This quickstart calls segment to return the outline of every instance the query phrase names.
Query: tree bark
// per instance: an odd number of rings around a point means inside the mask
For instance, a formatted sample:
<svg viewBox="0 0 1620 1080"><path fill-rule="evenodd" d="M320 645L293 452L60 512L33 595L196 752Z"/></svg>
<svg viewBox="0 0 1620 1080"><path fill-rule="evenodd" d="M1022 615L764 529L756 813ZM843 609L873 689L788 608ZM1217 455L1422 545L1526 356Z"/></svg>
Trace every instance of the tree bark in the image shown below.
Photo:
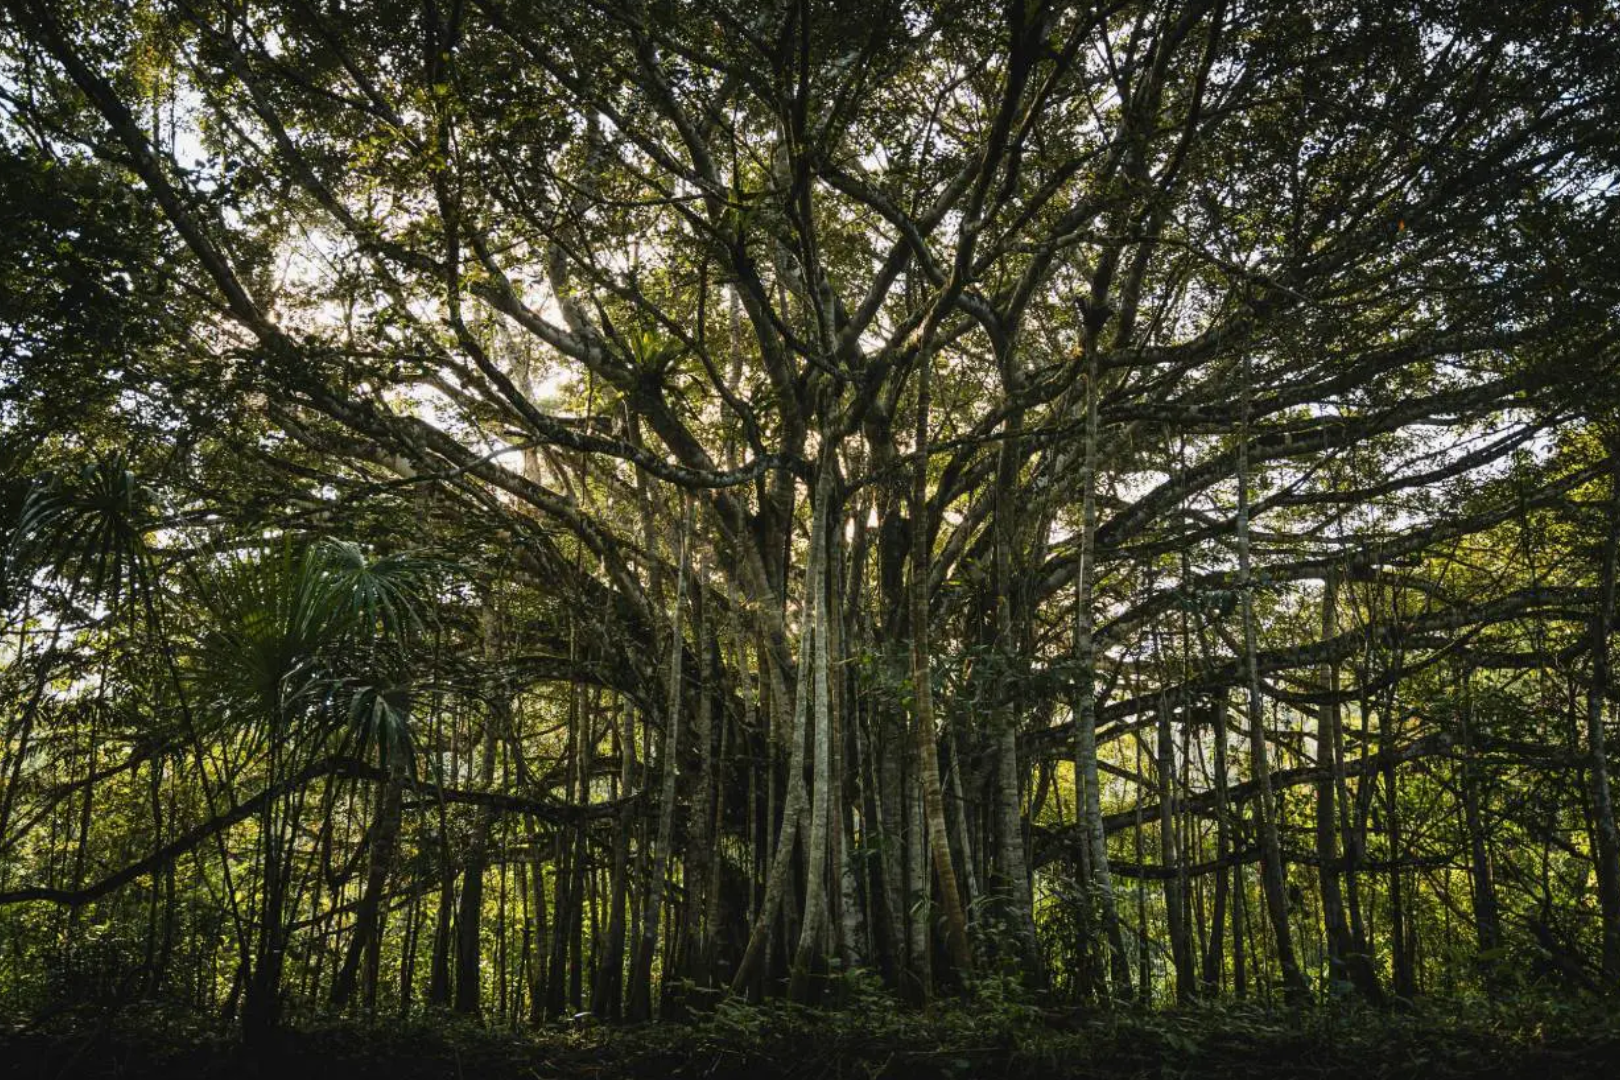
<svg viewBox="0 0 1620 1080"><path fill-rule="evenodd" d="M1403 817L1399 803L1399 775L1393 751L1397 741L1399 721L1392 687L1382 707L1379 739L1386 760L1382 770L1385 823L1388 844L1388 886L1390 925L1389 934L1394 992L1398 998L1410 999L1416 995L1416 980L1409 933L1405 873L1402 864L1404 857Z"/></svg>
<svg viewBox="0 0 1620 1080"><path fill-rule="evenodd" d="M1315 806L1315 841L1330 980L1348 981L1361 995L1375 1002L1380 996L1376 977L1366 956L1357 948L1347 920L1341 884L1341 867L1338 850L1338 819L1337 796L1343 785L1342 758L1339 752L1341 719L1339 666L1330 660L1322 668L1323 689L1328 696L1318 715L1316 739L1317 767L1325 772L1317 786ZM1322 634L1324 641L1337 637L1338 577L1336 570L1329 570L1323 579Z"/></svg>
<svg viewBox="0 0 1620 1080"><path fill-rule="evenodd" d="M949 951L960 976L969 977L973 970L973 955L968 936L966 918L949 843L936 743L937 729L932 700L929 581L931 565L929 539L927 465L928 457L931 356L925 351L919 358L915 458L911 503L912 523L911 584L912 687L919 777L929 848L939 889Z"/></svg>
<svg viewBox="0 0 1620 1080"><path fill-rule="evenodd" d="M1472 673L1465 664L1458 677L1459 719L1462 758L1461 793L1470 854L1470 878L1476 941L1480 954L1480 964L1488 983L1494 982L1498 966L1496 952L1501 944L1500 919L1481 798L1481 775L1476 755L1472 693Z"/></svg>
<svg viewBox="0 0 1620 1080"><path fill-rule="evenodd" d="M1615 618L1617 551L1620 547L1620 432L1609 432L1606 441L1609 453L1610 485L1606 535L1602 547L1599 581L1599 602L1591 622L1592 658L1591 679L1586 697L1586 724L1590 766L1602 940L1602 973L1605 990L1620 990L1620 831L1615 822L1604 721L1605 701L1609 686L1609 632Z"/></svg>
<svg viewBox="0 0 1620 1080"><path fill-rule="evenodd" d="M766 879L763 899L759 905L745 950L731 983L731 994L748 992L757 998L769 970L772 930L788 890L800 818L808 800L804 776L813 647L808 633L801 633L791 721L787 783L778 832ZM769 673L773 725L780 714L782 701L787 692L785 682L773 667L766 648L759 649L762 670ZM807 598L820 571L818 564L824 552L811 544L805 571Z"/></svg>
<svg viewBox="0 0 1620 1080"><path fill-rule="evenodd" d="M262 879L262 898L254 963L245 983L243 1003L243 1040L248 1047L263 1050L272 1043L279 1025L281 1006L281 981L285 944L284 911L285 875L282 866L282 819L275 812L282 799L273 796L265 800L260 816ZM269 773L273 783L278 773L279 753L274 747L281 724L273 728Z"/></svg>
<svg viewBox="0 0 1620 1080"><path fill-rule="evenodd" d="M625 800L620 810L613 840L608 926L593 989L591 1010L594 1015L608 1020L619 1019L623 1004L624 951L626 932L626 911L629 886L629 856L630 838L634 828L635 804L627 798L634 781L635 743L630 704L626 699L621 709L617 736L620 764L618 796Z"/></svg>
<svg viewBox="0 0 1620 1080"><path fill-rule="evenodd" d="M1189 1004L1196 995L1193 955L1186 924L1186 882L1183 863L1178 851L1176 827L1175 756L1169 702L1167 698L1161 696L1157 719L1157 753L1156 768L1159 790L1161 862L1170 871L1162 883L1175 977L1175 991L1178 1004Z"/></svg>
<svg viewBox="0 0 1620 1080"><path fill-rule="evenodd" d="M1109 951L1113 997L1124 999L1131 995L1131 979L1118 912L1102 818L1096 735L1096 655L1093 630L1097 519L1096 496L1098 442L1099 372L1094 335L1088 335L1084 397L1084 427L1081 472L1082 522L1076 583L1074 645L1077 671L1074 704L1076 804L1088 850L1091 878L1084 884L1100 910L1101 920Z"/></svg>
<svg viewBox="0 0 1620 1080"><path fill-rule="evenodd" d="M1286 993L1292 1001L1301 1002L1308 994L1308 987L1296 961L1287 912L1286 883L1277 824L1257 663L1257 637L1253 603L1253 584L1250 551L1248 433L1249 392L1248 356L1244 353L1241 391L1243 422L1240 426L1237 463L1238 499L1236 528L1239 559L1244 658L1248 702L1251 766L1256 783L1255 820L1262 849L1261 876L1267 911L1276 939L1278 960Z"/></svg>
<svg viewBox="0 0 1620 1080"><path fill-rule="evenodd" d="M1231 848L1227 787L1228 783L1227 744L1227 696L1223 693L1214 700L1212 725L1213 783L1215 794L1216 836L1216 854L1220 867L1216 872L1212 905L1209 942L1205 952L1202 976L1206 994L1212 997L1219 993L1224 964L1223 949L1230 869L1226 864Z"/></svg>
<svg viewBox="0 0 1620 1080"><path fill-rule="evenodd" d="M401 820L402 793L405 776L403 751L397 748L388 753L386 764L387 775L371 832L367 878L344 960L333 986L330 1002L338 1009L345 1008L359 983L368 1013L374 1012L381 940L380 915L383 894L394 863ZM360 978L363 959L365 976Z"/></svg>
<svg viewBox="0 0 1620 1080"><path fill-rule="evenodd" d="M467 1015L478 1015L481 1011L481 938L484 878L488 863L489 839L495 816L494 807L484 806L478 809L472 834L467 844L463 875L463 883L456 912L454 1002L454 1011ZM506 720L509 706L503 689L498 691L485 722L480 765L480 790L491 791L494 781L498 720Z"/></svg>
<svg viewBox="0 0 1620 1080"><path fill-rule="evenodd" d="M647 885L647 895L641 926L632 961L627 1018L632 1021L651 1020L653 1011L652 968L659 935L662 905L672 843L679 759L683 658L682 620L692 526L692 505L689 499L685 506L677 556L677 576L671 618L670 652L660 799L657 830Z"/></svg>
<svg viewBox="0 0 1620 1080"><path fill-rule="evenodd" d="M1034 918L1032 891L1024 838L1021 776L1017 748L1018 709L1010 703L995 719L997 848L1003 873L999 891L1008 896L1008 916L1018 948L1021 968L1027 984L1035 989L1044 986L1045 980ZM995 526L996 632L1003 660L1010 670L1019 645L1014 636L1014 604L1012 572L1017 520L1013 491L1017 481L1019 445L1012 436L1022 424L1017 416L1008 420L1008 435L998 452L995 498L996 509ZM960 760L953 765L960 774Z"/></svg>
<svg viewBox="0 0 1620 1080"><path fill-rule="evenodd" d="M808 1002L815 996L812 980L825 973L826 941L830 928L827 880L831 807L834 786L831 773L832 729L830 701L827 605L827 526L835 463L831 447L825 447L822 454L813 501L810 543L815 551L808 564L814 569L807 582L803 616L804 627L801 648L808 648L812 654L810 695L812 700L810 730L813 746L808 836L806 844L805 891L802 923L790 973L789 996L793 1001Z"/></svg>

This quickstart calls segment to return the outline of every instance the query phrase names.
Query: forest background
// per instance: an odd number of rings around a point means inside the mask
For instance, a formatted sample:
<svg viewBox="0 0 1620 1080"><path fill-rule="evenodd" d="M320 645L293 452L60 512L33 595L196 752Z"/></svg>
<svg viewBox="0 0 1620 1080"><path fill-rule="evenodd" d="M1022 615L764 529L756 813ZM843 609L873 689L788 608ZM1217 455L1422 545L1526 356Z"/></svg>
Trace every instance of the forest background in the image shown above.
<svg viewBox="0 0 1620 1080"><path fill-rule="evenodd" d="M1619 18L1612 3L923 3L427 0L417 6L297 0L16 1L0 20L0 1005L19 1016L131 1001L236 1020L251 1046L317 1018L465 1014L505 1029L555 1019L701 1018L742 1001L1092 1010L1234 1001L1363 1008L1587 996L1620 988L1620 847L1610 778L1618 693L1611 674L1620 511Z"/></svg>

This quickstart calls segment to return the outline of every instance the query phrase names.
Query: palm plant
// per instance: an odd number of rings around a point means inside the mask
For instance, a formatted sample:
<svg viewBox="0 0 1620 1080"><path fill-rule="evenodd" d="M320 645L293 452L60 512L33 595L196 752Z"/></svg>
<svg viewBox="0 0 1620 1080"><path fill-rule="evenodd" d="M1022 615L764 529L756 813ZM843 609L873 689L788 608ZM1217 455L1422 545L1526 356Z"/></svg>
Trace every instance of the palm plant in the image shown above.
<svg viewBox="0 0 1620 1080"><path fill-rule="evenodd" d="M385 776L365 894L336 995L342 1002L353 991L360 956L365 953L368 992L375 984L377 914L396 846L401 791L411 769L410 702L405 663L413 637L422 625L422 597L437 564L406 554L371 558L358 544L333 540L299 543L291 538L190 559L179 596L160 588L160 570L149 540L157 525L151 498L121 456L88 465L75 474L45 477L29 487L5 550L4 578L25 588L36 579L59 587L59 627L69 610L99 606L106 624L143 619L163 654L203 773L202 739L215 738L242 760L263 760L264 784L258 818L261 879L257 928L251 947L243 934L245 981L244 1034L258 1041L275 1029L285 940L284 909L291 871L290 835L303 795L297 774L327 750L375 762ZM19 763L26 752L29 726L53 665L46 655L33 693L20 714ZM193 618L177 636L176 611ZM176 655L177 639L186 642L184 663Z"/></svg>
<svg viewBox="0 0 1620 1080"><path fill-rule="evenodd" d="M132 629L143 610L154 619L156 568L147 539L155 520L150 492L142 485L121 455L90 463L75 472L45 475L27 483L7 483L7 495L17 497L17 508L0 555L0 600L8 611L22 609L13 670L25 685L12 689L0 686L18 706L8 717L1 747L15 748L0 767L0 838L6 835L23 762L29 757L33 730L52 678L58 673L65 651L63 640L96 640L70 630L74 626L115 628L127 616ZM91 746L95 741L94 717L100 712L107 682L110 643L103 636L97 641L102 655L92 711ZM30 665L26 641L33 625L46 628L46 646ZM82 820L88 822L92 805L87 791Z"/></svg>
<svg viewBox="0 0 1620 1080"><path fill-rule="evenodd" d="M190 670L198 699L222 736L240 741L239 752L265 760L264 798L259 814L259 855L262 871L259 917L243 1012L244 1034L251 1041L262 1041L276 1026L285 937L283 913L291 872L291 825L297 818L303 791L296 774L324 752L356 752L362 759L374 756L387 777L373 836L372 860L354 936L335 994L342 1002L352 992L361 953L369 950L368 974L374 972L377 913L397 840L400 797L411 757L409 692L403 674L413 634L421 626L420 600L435 564L408 555L370 559L357 544L326 540L300 546L285 538L264 550L227 554L193 577L207 619Z"/></svg>
<svg viewBox="0 0 1620 1080"><path fill-rule="evenodd" d="M25 496L7 554L8 576L14 579L43 568L68 585L70 594L86 593L112 606L153 583L153 569L147 536L154 524L150 496L121 455L85 465L75 475L48 475L36 481Z"/></svg>

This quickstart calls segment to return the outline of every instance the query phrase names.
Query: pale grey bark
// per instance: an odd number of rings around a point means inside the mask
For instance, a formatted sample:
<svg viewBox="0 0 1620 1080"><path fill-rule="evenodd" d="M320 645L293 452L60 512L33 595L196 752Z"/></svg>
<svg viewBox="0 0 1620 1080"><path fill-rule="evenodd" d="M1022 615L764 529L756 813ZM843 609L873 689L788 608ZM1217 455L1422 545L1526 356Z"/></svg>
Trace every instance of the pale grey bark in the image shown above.
<svg viewBox="0 0 1620 1080"><path fill-rule="evenodd" d="M1008 704L995 719L996 774L994 787L998 853L1003 871L999 889L1006 894L1009 919L1018 945L1023 973L1030 986L1042 986L1045 981L1034 919L1032 885L1024 843L1020 766L1017 747L1018 709ZM1021 645L1014 636L1012 563L1017 513L1012 492L1017 483L1019 443L1009 436L1000 447L997 460L995 540L996 630L1003 654L1010 659ZM1009 428L1015 432L1022 423L1016 418L1009 420ZM954 771L962 771L959 760Z"/></svg>
<svg viewBox="0 0 1620 1080"><path fill-rule="evenodd" d="M691 502L687 500L679 542L674 602L672 607L668 691L665 715L665 741L661 764L662 773L656 838L653 848L640 936L632 963L628 1016L630 1020L646 1020L652 1017L652 964L658 941L662 904L672 839L679 756L684 645L682 635L682 612L687 579L692 520Z"/></svg>
<svg viewBox="0 0 1620 1080"><path fill-rule="evenodd" d="M973 970L973 952L968 936L966 918L949 843L936 745L937 728L932 699L931 670L929 582L931 563L929 553L927 461L931 357L925 352L919 361L916 433L916 459L913 469L911 578L910 591L912 678L919 778L930 853L939 887L947 940L953 962L964 976Z"/></svg>
<svg viewBox="0 0 1620 1080"><path fill-rule="evenodd" d="M825 964L829 926L829 905L826 880L829 849L829 822L834 787L831 773L832 723L830 704L826 561L828 504L831 498L834 464L831 451L824 451L813 500L810 542L816 553L808 560L812 571L808 577L804 607L804 634L800 648L812 651L810 694L813 702L810 732L813 743L812 767L813 771L806 850L806 888L800 936L794 955L789 991L790 999L802 1001L811 997L810 981Z"/></svg>
<svg viewBox="0 0 1620 1080"><path fill-rule="evenodd" d="M771 927L781 910L789 879L801 820L808 801L804 775L812 660L812 647L808 633L801 633L792 719L786 726L789 739L789 760L781 820L762 899L755 916L745 951L731 982L731 993L755 992L757 980L767 972ZM771 674L772 717L780 716L787 692L784 680L775 671L762 648L761 662ZM807 608L824 552L812 543L807 556L805 574Z"/></svg>
<svg viewBox="0 0 1620 1080"><path fill-rule="evenodd" d="M1251 766L1257 789L1255 800L1255 821L1261 845L1262 889L1274 935L1279 965L1285 989L1291 998L1302 999L1309 991L1296 959L1288 919L1285 873L1282 859L1270 773L1269 751L1264 726L1263 705L1257 663L1257 633L1253 601L1253 581L1250 546L1248 428L1249 394L1248 359L1245 353L1241 390L1242 423L1239 430L1237 467L1238 495L1236 528L1239 562L1240 598Z"/></svg>
<svg viewBox="0 0 1620 1080"><path fill-rule="evenodd" d="M1074 704L1076 802L1090 865L1090 880L1085 883L1099 910L1110 957L1113 996L1122 998L1130 996L1131 983L1102 820L1096 734L1096 654L1093 631L1097 518L1096 492L1098 421L1098 367L1093 339L1086 358L1083 447L1080 474L1082 517L1075 602L1074 650L1077 670Z"/></svg>

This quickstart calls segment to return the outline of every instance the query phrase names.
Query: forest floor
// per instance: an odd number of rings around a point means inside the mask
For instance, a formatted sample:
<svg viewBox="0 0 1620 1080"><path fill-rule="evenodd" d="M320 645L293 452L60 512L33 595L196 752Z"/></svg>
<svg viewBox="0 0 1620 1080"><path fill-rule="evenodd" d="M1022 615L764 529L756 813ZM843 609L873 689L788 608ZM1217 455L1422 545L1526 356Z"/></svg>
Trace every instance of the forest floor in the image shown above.
<svg viewBox="0 0 1620 1080"><path fill-rule="evenodd" d="M695 1022L621 1026L555 1026L518 1034L445 1019L404 1022L297 1024L287 1030L274 1057L252 1057L242 1050L231 1028L151 1009L124 1009L111 1016L56 1018L46 1025L0 1024L0 1075L55 1080L150 1077L196 1080L272 1077L359 1080L652 1080L666 1077L717 1080L965 1080L978 1077L1061 1078L1374 1078L1526 1077L1620 1077L1620 1014L1595 1005L1543 1002L1454 1002L1396 1013L1320 1008L1300 1012L1240 1006L1203 1007L1175 1012L1057 1013L1004 1004L910 1012L894 1006L833 1011L727 1005Z"/></svg>

